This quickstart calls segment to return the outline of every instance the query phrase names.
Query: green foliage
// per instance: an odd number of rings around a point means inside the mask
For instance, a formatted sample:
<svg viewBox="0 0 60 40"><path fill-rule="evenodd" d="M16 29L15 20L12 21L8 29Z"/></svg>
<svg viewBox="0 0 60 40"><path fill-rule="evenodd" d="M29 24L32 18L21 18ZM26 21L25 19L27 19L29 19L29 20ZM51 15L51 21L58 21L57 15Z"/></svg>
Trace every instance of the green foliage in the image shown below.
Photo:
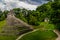
<svg viewBox="0 0 60 40"><path fill-rule="evenodd" d="M40 17L42 21L47 17L47 19L48 17L50 21L49 22L54 24L57 25L60 23L60 0L55 1L57 0L53 1L55 2L48 2L48 3L41 6L37 6L39 7L35 10L38 11L39 11L41 15ZM58 26L56 27L60 29L60 27Z"/></svg>
<svg viewBox="0 0 60 40"><path fill-rule="evenodd" d="M43 26L41 27L47 30L54 30L55 29L55 25L54 24L50 24L46 22L41 22L40 26Z"/></svg>
<svg viewBox="0 0 60 40"><path fill-rule="evenodd" d="M0 9L0 21L2 21L6 19L8 12L6 9L3 13Z"/></svg>
<svg viewBox="0 0 60 40"><path fill-rule="evenodd" d="M9 11L8 10L4 10L6 11L2 12L5 17L6 19L7 17L7 15Z"/></svg>
<svg viewBox="0 0 60 40"><path fill-rule="evenodd" d="M45 12L50 10L51 8L52 7L48 4L45 4L41 6L38 6L36 10L37 10L41 12Z"/></svg>
<svg viewBox="0 0 60 40"><path fill-rule="evenodd" d="M15 13L15 16L20 19L28 23L28 24L35 25L39 25L39 22L37 18L38 18L39 18L39 13L38 13L35 11L28 10L24 9L18 9L20 8L16 9L18 8L14 9L13 9ZM38 16L38 17L37 17L37 16Z"/></svg>
<svg viewBox="0 0 60 40"><path fill-rule="evenodd" d="M56 24L56 30L57 28L60 32L60 23Z"/></svg>
<svg viewBox="0 0 60 40"><path fill-rule="evenodd" d="M59 23L60 23L60 17L59 19L60 15L59 17L60 13L60 9L59 5L60 7L60 2L54 2L54 4L53 2L51 6L53 10L53 12L50 18L51 18L52 23L56 24Z"/></svg>

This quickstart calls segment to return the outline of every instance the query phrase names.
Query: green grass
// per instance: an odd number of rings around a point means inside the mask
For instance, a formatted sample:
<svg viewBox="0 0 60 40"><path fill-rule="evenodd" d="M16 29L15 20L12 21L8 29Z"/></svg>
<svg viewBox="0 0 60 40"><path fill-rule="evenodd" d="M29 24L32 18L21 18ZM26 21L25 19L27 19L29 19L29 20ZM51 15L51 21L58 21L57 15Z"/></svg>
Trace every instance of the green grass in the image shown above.
<svg viewBox="0 0 60 40"><path fill-rule="evenodd" d="M55 40L55 39L57 36L54 32L50 30L48 31L49 30L42 31L38 30L38 31L31 33L28 34L22 37L20 40Z"/></svg>
<svg viewBox="0 0 60 40"><path fill-rule="evenodd" d="M3 28L6 24L6 20L2 21L0 21L0 32L2 30L2 26Z"/></svg>
<svg viewBox="0 0 60 40"><path fill-rule="evenodd" d="M0 40L16 40L17 36L0 36Z"/></svg>
<svg viewBox="0 0 60 40"><path fill-rule="evenodd" d="M0 21L0 27L4 26L6 24L6 20L2 21Z"/></svg>

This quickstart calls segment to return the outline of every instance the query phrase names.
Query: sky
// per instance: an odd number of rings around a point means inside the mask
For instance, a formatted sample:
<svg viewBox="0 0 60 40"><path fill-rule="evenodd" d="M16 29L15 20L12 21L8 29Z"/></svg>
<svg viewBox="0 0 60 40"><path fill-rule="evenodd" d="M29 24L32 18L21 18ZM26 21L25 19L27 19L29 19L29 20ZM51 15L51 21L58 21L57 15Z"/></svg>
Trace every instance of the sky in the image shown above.
<svg viewBox="0 0 60 40"><path fill-rule="evenodd" d="M41 0L0 0L0 9L3 10L9 10L15 8L24 8L30 10L35 10L37 7L38 6L44 3L47 3L47 1Z"/></svg>

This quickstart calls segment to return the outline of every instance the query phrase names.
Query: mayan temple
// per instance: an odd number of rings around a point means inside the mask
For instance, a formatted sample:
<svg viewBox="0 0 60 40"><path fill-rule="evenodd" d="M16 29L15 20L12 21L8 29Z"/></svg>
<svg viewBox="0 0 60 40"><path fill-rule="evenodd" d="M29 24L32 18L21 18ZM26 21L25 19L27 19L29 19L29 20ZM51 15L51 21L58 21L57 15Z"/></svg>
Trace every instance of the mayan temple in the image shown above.
<svg viewBox="0 0 60 40"><path fill-rule="evenodd" d="M6 34L10 35L14 35L21 34L25 33L25 32L33 30L32 26L30 25L29 25L21 20L15 17L14 14L13 10L12 10L7 14L6 23L7 23L5 27L3 29L3 33L1 34L5 34L6 36ZM21 31L20 32L19 28L27 28L25 30Z"/></svg>

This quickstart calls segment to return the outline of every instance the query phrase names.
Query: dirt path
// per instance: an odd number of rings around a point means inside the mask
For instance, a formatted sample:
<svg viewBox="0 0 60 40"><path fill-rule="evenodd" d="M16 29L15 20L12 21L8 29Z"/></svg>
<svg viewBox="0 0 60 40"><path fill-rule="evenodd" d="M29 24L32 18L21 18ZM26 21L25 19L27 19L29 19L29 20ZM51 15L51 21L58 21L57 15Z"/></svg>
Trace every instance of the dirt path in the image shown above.
<svg viewBox="0 0 60 40"><path fill-rule="evenodd" d="M36 29L32 31L21 35L15 40L20 40L23 36L36 31L40 29Z"/></svg>
<svg viewBox="0 0 60 40"><path fill-rule="evenodd" d="M56 40L60 40L60 32L58 30L54 30L54 31L57 35L58 36Z"/></svg>

